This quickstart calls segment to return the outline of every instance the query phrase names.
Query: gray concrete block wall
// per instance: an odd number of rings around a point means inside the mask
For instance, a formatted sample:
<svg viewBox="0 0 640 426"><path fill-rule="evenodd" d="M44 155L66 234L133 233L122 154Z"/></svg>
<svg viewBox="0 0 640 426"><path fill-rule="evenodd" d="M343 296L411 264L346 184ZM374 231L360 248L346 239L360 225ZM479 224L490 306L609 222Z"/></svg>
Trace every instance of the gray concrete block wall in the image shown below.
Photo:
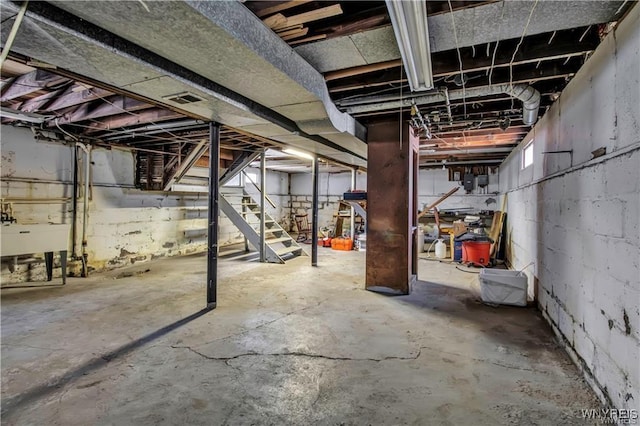
<svg viewBox="0 0 640 426"><path fill-rule="evenodd" d="M500 190L508 196L508 256L514 268L519 269L533 261L533 266L527 269L530 296L536 295L538 304L545 317L560 337L572 358L585 371L585 376L606 404L618 408L640 408L640 225L640 95L638 85L640 26L638 20L640 6L636 5L629 15L602 44L570 83L559 99L500 168ZM521 170L521 148L530 140L534 140L534 165ZM607 148L607 156L592 161L591 151L601 147ZM548 155L542 151L573 149L573 159L567 154Z"/></svg>

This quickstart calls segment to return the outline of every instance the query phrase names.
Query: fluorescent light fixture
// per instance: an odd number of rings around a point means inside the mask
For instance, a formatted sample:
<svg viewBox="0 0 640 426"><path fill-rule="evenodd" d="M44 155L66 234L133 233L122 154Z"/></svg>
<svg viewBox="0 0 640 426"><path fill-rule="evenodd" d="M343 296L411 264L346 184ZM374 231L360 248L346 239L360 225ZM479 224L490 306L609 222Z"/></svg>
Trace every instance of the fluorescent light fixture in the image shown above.
<svg viewBox="0 0 640 426"><path fill-rule="evenodd" d="M426 5L426 0L385 0L392 24L395 36L402 58L411 91L421 91L433 89L433 79L430 52Z"/></svg>
<svg viewBox="0 0 640 426"><path fill-rule="evenodd" d="M297 157L310 160L314 160L314 158L311 154L293 149L289 148L285 148L287 149L283 149L283 152Z"/></svg>
<svg viewBox="0 0 640 426"><path fill-rule="evenodd" d="M21 121L40 124L52 118L54 116L46 116L25 112L19 111L4 107L0 107L0 116Z"/></svg>

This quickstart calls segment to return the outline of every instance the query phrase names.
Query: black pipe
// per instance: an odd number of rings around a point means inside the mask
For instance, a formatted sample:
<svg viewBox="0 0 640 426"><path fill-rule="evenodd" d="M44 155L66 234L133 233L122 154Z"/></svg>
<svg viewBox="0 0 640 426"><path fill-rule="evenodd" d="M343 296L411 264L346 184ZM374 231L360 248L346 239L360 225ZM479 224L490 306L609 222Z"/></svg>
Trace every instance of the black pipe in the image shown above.
<svg viewBox="0 0 640 426"><path fill-rule="evenodd" d="M220 142L220 123L210 122L210 128L209 151L209 182L208 205L208 232L207 273L207 308L212 309L216 308L217 298L217 274L218 252L218 228L219 206L219 178Z"/></svg>

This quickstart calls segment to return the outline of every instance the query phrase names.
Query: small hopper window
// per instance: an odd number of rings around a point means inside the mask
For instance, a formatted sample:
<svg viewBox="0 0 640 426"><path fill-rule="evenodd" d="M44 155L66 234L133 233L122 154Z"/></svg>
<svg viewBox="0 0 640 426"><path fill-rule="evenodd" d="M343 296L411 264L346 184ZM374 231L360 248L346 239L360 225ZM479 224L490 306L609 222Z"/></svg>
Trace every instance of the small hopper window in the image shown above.
<svg viewBox="0 0 640 426"><path fill-rule="evenodd" d="M534 155L533 146L533 140L531 140L524 148L522 151L522 169L524 169L528 167L533 164L533 153Z"/></svg>

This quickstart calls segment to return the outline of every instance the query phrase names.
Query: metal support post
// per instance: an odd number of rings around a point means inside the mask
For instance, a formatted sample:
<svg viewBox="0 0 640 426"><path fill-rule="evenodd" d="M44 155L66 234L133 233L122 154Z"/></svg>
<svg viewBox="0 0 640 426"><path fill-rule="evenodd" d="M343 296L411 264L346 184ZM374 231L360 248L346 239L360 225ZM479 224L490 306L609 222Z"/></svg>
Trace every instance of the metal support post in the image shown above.
<svg viewBox="0 0 640 426"><path fill-rule="evenodd" d="M353 206L352 206L350 210L350 237L354 242L355 245L355 210ZM351 171L351 184L350 188L353 192L356 188L356 170L354 167Z"/></svg>
<svg viewBox="0 0 640 426"><path fill-rule="evenodd" d="M266 191L266 151L261 152L260 171L261 175L260 180L260 190L261 194L260 201L260 260L263 264L267 261L266 256L266 242L265 236L266 228L265 223Z"/></svg>
<svg viewBox="0 0 640 426"><path fill-rule="evenodd" d="M216 308L217 298L217 276L218 254L218 234L219 212L219 178L220 142L220 125L212 121L209 126L210 135L209 144L209 183L208 206L208 239L207 268L207 308L212 309Z"/></svg>
<svg viewBox="0 0 640 426"><path fill-rule="evenodd" d="M312 238L311 247L312 251L311 262L312 266L318 266L318 228L319 192L319 165L318 158L314 157L312 164L312 184L313 188L312 203L312 229L311 227Z"/></svg>

